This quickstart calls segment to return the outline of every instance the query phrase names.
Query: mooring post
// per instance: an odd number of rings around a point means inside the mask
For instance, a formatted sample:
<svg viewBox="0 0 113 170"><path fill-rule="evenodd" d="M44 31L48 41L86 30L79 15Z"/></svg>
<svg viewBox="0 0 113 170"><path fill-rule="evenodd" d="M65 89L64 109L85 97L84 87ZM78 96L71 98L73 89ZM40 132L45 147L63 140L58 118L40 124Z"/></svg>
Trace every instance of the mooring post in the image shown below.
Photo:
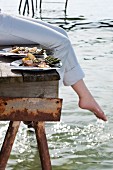
<svg viewBox="0 0 113 170"><path fill-rule="evenodd" d="M33 15L31 16L34 16L34 5L33 0L31 0L32 8L32 13Z"/></svg>
<svg viewBox="0 0 113 170"><path fill-rule="evenodd" d="M20 12L22 1L23 0L20 0L19 8L19 12Z"/></svg>
<svg viewBox="0 0 113 170"><path fill-rule="evenodd" d="M40 0L40 5L39 6L40 12L41 14L41 10L42 0Z"/></svg>
<svg viewBox="0 0 113 170"><path fill-rule="evenodd" d="M65 5L65 9L66 11L67 7L68 0L66 0Z"/></svg>
<svg viewBox="0 0 113 170"><path fill-rule="evenodd" d="M25 12L27 6L27 12L29 15L29 4L28 0L26 0L25 3L23 13L24 16Z"/></svg>
<svg viewBox="0 0 113 170"><path fill-rule="evenodd" d="M36 10L37 8L37 0L36 1Z"/></svg>

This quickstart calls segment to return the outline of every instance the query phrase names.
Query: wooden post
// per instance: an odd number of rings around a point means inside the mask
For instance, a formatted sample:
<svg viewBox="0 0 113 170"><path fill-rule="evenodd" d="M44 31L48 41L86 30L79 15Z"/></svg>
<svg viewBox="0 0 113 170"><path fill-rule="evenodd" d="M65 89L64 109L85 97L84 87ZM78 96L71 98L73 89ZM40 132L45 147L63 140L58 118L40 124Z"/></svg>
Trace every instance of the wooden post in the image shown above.
<svg viewBox="0 0 113 170"><path fill-rule="evenodd" d="M42 170L52 170L50 158L48 146L45 132L45 127L44 122L34 122L34 125L36 136L38 147L40 157L42 168Z"/></svg>
<svg viewBox="0 0 113 170"><path fill-rule="evenodd" d="M25 3L23 13L24 16L26 7L27 5L27 12L29 15L29 4L28 0L26 0Z"/></svg>
<svg viewBox="0 0 113 170"><path fill-rule="evenodd" d="M66 11L67 7L68 0L66 0L65 5L65 9Z"/></svg>
<svg viewBox="0 0 113 170"><path fill-rule="evenodd" d="M40 12L41 14L41 10L42 0L40 0L40 5L39 6Z"/></svg>
<svg viewBox="0 0 113 170"><path fill-rule="evenodd" d="M34 5L33 0L31 0L32 8L32 13L33 15L31 16L34 16Z"/></svg>
<svg viewBox="0 0 113 170"><path fill-rule="evenodd" d="M37 8L37 0L36 1L36 10Z"/></svg>
<svg viewBox="0 0 113 170"><path fill-rule="evenodd" d="M16 121L12 122L14 121L10 121L8 129L3 143L0 154L0 170L5 170L6 165L9 158L12 147L15 139L15 137L17 133L20 123L20 121Z"/></svg>
<svg viewBox="0 0 113 170"><path fill-rule="evenodd" d="M22 1L23 0L20 0L19 8L19 12L20 12Z"/></svg>

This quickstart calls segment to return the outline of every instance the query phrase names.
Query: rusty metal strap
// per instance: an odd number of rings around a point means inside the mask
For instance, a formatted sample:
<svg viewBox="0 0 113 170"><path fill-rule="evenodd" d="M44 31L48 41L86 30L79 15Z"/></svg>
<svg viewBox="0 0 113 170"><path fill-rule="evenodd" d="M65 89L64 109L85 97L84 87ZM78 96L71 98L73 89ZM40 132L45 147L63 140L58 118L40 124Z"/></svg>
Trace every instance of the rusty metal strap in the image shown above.
<svg viewBox="0 0 113 170"><path fill-rule="evenodd" d="M62 99L56 98L4 98L0 97L0 120L4 120L21 121L58 121L60 120L62 105Z"/></svg>

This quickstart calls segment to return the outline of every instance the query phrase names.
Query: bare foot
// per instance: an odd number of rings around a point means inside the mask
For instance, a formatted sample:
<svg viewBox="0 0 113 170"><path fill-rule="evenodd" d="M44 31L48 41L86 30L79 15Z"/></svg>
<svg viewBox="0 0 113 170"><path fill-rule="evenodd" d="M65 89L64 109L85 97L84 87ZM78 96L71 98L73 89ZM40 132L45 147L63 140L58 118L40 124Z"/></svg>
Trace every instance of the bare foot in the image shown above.
<svg viewBox="0 0 113 170"><path fill-rule="evenodd" d="M105 121L107 121L107 118L102 110L98 104L92 96L90 93L89 96L81 98L79 98L79 107L83 109L86 109L94 113L96 117Z"/></svg>
<svg viewBox="0 0 113 170"><path fill-rule="evenodd" d="M107 118L102 110L98 104L95 100L86 86L83 80L79 80L78 82L72 85L72 87L77 94L78 94L79 98L79 107L83 109L86 109L94 113L96 117L105 121L107 121Z"/></svg>

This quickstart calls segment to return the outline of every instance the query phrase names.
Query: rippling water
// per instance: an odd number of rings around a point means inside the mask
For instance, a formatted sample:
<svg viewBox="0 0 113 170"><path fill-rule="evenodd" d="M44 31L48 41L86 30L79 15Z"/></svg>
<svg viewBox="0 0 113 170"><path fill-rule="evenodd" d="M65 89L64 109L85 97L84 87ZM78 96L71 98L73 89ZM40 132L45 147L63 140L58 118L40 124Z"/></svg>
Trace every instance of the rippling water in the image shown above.
<svg viewBox="0 0 113 170"><path fill-rule="evenodd" d="M54 3L50 5L49 3L43 3L43 10L40 15L39 11L35 11L35 17L40 18L46 22L58 25L66 29L71 40L79 61L86 74L85 81L87 85L96 99L101 105L108 117L109 121L106 123L96 119L92 113L79 109L77 104L78 100L77 95L73 93L72 89L69 87L60 87L60 96L64 99L61 122L57 123L47 123L46 127L49 149L53 167L53 170L113 170L113 120L112 116L113 106L112 104L113 94L113 57L113 5L112 7L113 0L84 0L70 0L68 6L66 14L63 12L64 6L60 3L58 4ZM21 125L7 166L7 170L32 170L41 169L39 160L34 132L30 133L24 124ZM3 0L0 0L0 7L4 11L17 14L18 12L18 3L13 0L9 0L7 4L4 5ZM6 131L7 125L6 121L0 124L0 142L1 144ZM31 10L29 15L32 15Z"/></svg>

